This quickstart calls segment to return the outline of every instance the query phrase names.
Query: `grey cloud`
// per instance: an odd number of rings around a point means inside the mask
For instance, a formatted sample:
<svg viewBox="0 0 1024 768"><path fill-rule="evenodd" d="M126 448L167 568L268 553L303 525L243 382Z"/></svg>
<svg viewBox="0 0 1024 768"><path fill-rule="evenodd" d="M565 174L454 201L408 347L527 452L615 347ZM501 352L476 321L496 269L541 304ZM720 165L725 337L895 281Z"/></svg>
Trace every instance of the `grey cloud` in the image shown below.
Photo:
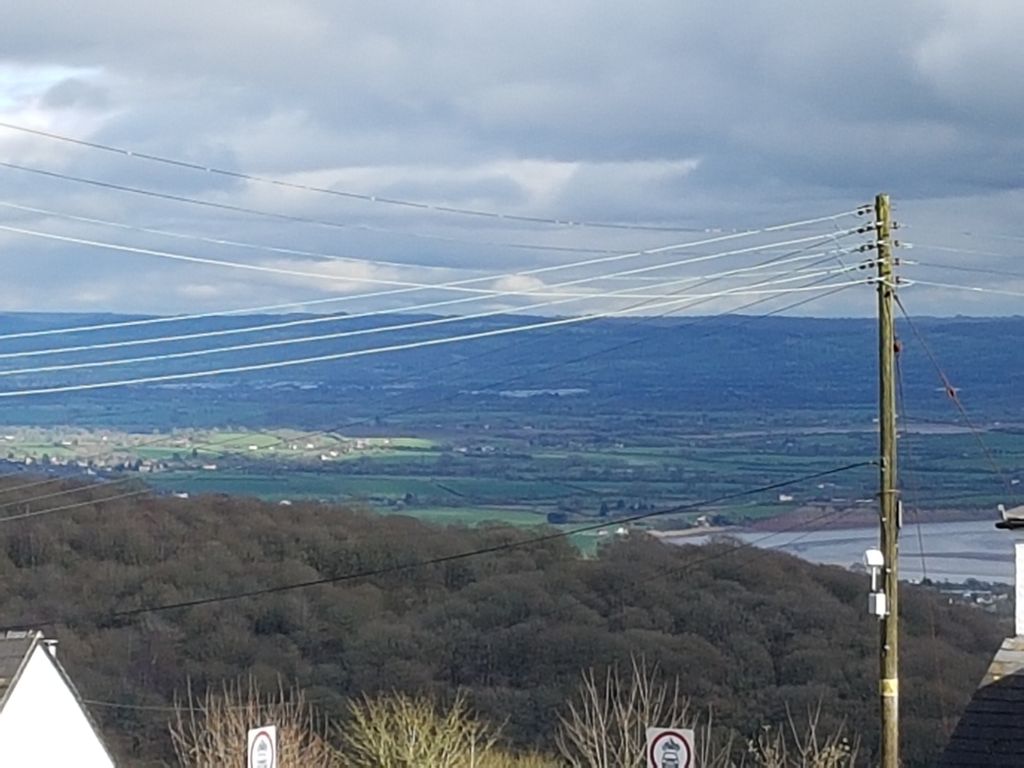
<svg viewBox="0 0 1024 768"><path fill-rule="evenodd" d="M490 5L453 0L431 3L282 0L247 5L215 0L184 10L179 2L100 0L83 6L45 0L10 8L0 35L5 60L21 67L63 67L92 73L62 77L16 108L15 115L47 115L53 129L195 162L277 176L308 173L327 186L519 213L702 226L768 223L862 202L881 188L910 203L912 214L937 226L961 204L983 228L1020 234L1011 205L1023 186L1019 126L1024 103L1015 96L1024 71L1024 10L1010 0L967 6L954 0L778 2L723 3L646 0L628 4L573 0ZM534 232L277 190L0 133L0 156L121 183L390 229L413 230L443 238L625 248L657 244L655 237L587 232ZM297 227L4 173L8 195L111 218L322 249L331 248L428 264L517 268L559 258L554 254L368 232ZM499 162L573 165L572 173L543 187L487 165ZM990 305L1010 312L1009 299ZM186 300L203 300L198 288ZM64 274L82 274L74 263Z"/></svg>
<svg viewBox="0 0 1024 768"><path fill-rule="evenodd" d="M109 95L106 89L81 79L72 77L63 80L47 90L40 100L42 107L49 109L64 109L71 108L102 109L108 106Z"/></svg>

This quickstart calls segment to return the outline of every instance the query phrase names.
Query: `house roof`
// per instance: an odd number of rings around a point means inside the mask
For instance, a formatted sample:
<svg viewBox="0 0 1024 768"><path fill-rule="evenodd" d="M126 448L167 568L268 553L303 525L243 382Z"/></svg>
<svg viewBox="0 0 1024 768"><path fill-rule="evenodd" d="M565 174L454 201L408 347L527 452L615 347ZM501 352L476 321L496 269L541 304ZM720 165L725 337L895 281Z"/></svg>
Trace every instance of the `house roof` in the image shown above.
<svg viewBox="0 0 1024 768"><path fill-rule="evenodd" d="M42 632L9 632L0 637L0 711L8 699L8 693L13 687L20 675L33 649L42 638Z"/></svg>
<svg viewBox="0 0 1024 768"><path fill-rule="evenodd" d="M1024 637L1006 638L995 656L981 684L973 696L952 735L940 763L941 768L965 768L1015 766L1024 765L1024 732L1020 727L1024 711Z"/></svg>
<svg viewBox="0 0 1024 768"><path fill-rule="evenodd" d="M20 677L37 647L45 643L46 639L41 631L9 631L0 635L0 712L1 714ZM100 729L67 672L52 652L47 651L47 656L71 693L88 722L97 740L110 757L112 763L116 763L102 736Z"/></svg>
<svg viewBox="0 0 1024 768"><path fill-rule="evenodd" d="M1024 528L1024 505L1020 505L1007 509L1000 504L999 508L1001 520L995 524L997 528L1012 530Z"/></svg>

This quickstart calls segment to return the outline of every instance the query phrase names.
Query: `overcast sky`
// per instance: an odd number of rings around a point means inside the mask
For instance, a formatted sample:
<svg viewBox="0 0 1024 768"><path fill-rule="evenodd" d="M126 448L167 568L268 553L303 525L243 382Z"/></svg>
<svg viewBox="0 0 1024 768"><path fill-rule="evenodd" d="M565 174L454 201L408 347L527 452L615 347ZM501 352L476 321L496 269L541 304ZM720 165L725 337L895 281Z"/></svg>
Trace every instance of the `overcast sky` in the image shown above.
<svg viewBox="0 0 1024 768"><path fill-rule="evenodd" d="M66 3L38 0L7 7L0 30L0 121L209 166L338 190L508 214L642 225L666 230L589 228L495 220L301 191L163 165L0 128L0 162L235 206L330 222L338 226L287 221L105 189L10 168L0 168L0 202L181 234L364 259L374 263L342 262L128 230L0 206L0 226L280 269L249 272L0 231L5 267L0 309L166 312L212 311L389 290L384 281L437 284L497 273L507 277L477 284L496 291L539 290L563 280L657 263L651 256L563 272L517 274L558 264L711 236L686 229L744 229L852 210L881 191L891 192L907 243L905 278L974 286L1008 295L908 285L904 300L918 314L1019 314L1024 290L1024 272L1016 257L1024 240L1024 97L1024 4L1014 1L723 2L708 0L641 0L631 3L519 0L507 3L290 0ZM866 285L794 310L817 315L869 314L874 304ZM354 303L350 307L411 306L451 298L451 294L408 292ZM669 272L645 272L640 280L580 284L583 290L651 291ZM530 306L540 299L499 296L458 306L458 311ZM765 253L687 267L693 276L748 265ZM846 219L756 240L765 243L857 225ZM566 314L605 305L589 302L542 309ZM691 310L707 312L743 305L725 298ZM705 255L740 245L729 241L684 252ZM986 269L954 272L942 265Z"/></svg>

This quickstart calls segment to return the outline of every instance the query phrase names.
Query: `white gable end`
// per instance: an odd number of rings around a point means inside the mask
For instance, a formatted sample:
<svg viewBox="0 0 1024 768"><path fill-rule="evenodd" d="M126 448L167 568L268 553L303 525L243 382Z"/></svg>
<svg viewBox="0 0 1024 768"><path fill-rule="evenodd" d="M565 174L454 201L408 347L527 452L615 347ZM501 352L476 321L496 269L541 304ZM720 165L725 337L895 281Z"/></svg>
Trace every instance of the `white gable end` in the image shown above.
<svg viewBox="0 0 1024 768"><path fill-rule="evenodd" d="M114 763L97 737L90 722L44 647L36 645L0 713L0 765L28 765L46 767L74 766L78 768L112 768Z"/></svg>

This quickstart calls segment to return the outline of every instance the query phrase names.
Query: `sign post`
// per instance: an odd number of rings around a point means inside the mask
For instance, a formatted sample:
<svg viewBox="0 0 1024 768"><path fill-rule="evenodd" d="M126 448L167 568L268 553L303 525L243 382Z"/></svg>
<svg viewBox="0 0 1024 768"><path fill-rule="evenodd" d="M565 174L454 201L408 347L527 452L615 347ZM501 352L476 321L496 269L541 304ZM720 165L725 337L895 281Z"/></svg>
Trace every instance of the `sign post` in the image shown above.
<svg viewBox="0 0 1024 768"><path fill-rule="evenodd" d="M646 729L647 743L645 757L645 765L649 768L696 768L694 741L694 731L690 729L662 728L650 727Z"/></svg>
<svg viewBox="0 0 1024 768"><path fill-rule="evenodd" d="M247 768L277 768L277 733L276 726L271 725L248 730L247 747Z"/></svg>

